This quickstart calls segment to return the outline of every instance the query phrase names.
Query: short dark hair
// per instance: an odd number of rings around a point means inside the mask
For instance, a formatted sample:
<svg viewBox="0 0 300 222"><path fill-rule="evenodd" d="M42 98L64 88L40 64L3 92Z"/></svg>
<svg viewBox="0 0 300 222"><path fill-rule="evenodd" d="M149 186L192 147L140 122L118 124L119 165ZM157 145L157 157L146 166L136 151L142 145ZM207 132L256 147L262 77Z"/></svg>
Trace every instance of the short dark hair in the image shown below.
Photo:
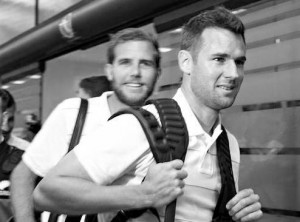
<svg viewBox="0 0 300 222"><path fill-rule="evenodd" d="M141 29L137 28L128 28L120 31L115 34L110 36L110 40L109 45L107 51L107 59L109 64L113 64L115 57L115 50L116 46L122 43L129 41L146 41L152 44L156 52L155 57L155 59L156 67L160 67L160 59L161 57L159 49L159 45L157 39L151 34L146 32Z"/></svg>
<svg viewBox="0 0 300 222"><path fill-rule="evenodd" d="M109 81L106 76L91 76L93 77L88 77L81 80L79 84L79 87L85 90L90 96L90 97L94 97L101 96L103 92L109 91L111 90L111 86Z"/></svg>
<svg viewBox="0 0 300 222"><path fill-rule="evenodd" d="M16 104L14 99L10 92L4 89L0 89L0 97L2 101L2 112L6 111L9 108L16 108Z"/></svg>
<svg viewBox="0 0 300 222"><path fill-rule="evenodd" d="M245 28L243 22L234 14L228 10L223 7L217 7L217 8L210 10L205 11L192 18L185 24L184 23L181 41L181 50L189 50L195 53L195 49L197 48L197 43L204 29L211 27L216 27L226 29L236 34L241 35L245 43L245 35L244 37Z"/></svg>

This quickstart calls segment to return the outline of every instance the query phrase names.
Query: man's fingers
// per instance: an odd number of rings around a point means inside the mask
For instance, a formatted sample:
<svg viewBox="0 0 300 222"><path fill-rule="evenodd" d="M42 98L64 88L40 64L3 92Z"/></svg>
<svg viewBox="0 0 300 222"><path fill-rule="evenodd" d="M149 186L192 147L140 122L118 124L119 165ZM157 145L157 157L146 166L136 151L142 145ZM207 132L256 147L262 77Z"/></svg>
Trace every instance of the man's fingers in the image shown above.
<svg viewBox="0 0 300 222"><path fill-rule="evenodd" d="M253 194L249 196L240 200L240 201L229 210L229 214L232 215L233 215L245 208L246 210L248 206L252 206L257 203L260 203L258 202L259 198L259 196L257 194ZM259 207L261 207L260 204L259 205Z"/></svg>
<svg viewBox="0 0 300 222"><path fill-rule="evenodd" d="M255 195L252 189L246 189L239 192L228 202L226 206L229 211L229 213L235 221L242 221L240 222L247 221L253 221L258 219L262 216L261 205L259 201L259 197L256 193Z"/></svg>
<svg viewBox="0 0 300 222"><path fill-rule="evenodd" d="M255 193L254 192L252 189L245 189L241 191L240 191L226 204L226 208L229 210L230 209L243 199Z"/></svg>
<svg viewBox="0 0 300 222"><path fill-rule="evenodd" d="M234 220L249 221L255 220L262 216L261 208L261 204L258 202L257 202L243 208L232 216ZM232 212L228 213L231 214Z"/></svg>
<svg viewBox="0 0 300 222"><path fill-rule="evenodd" d="M174 160L173 160L169 162L166 163L169 163L172 168L179 170L183 167L183 161L178 159Z"/></svg>
<svg viewBox="0 0 300 222"><path fill-rule="evenodd" d="M253 212L246 215L239 220L242 222L255 221L259 219L263 216L263 212L260 210Z"/></svg>

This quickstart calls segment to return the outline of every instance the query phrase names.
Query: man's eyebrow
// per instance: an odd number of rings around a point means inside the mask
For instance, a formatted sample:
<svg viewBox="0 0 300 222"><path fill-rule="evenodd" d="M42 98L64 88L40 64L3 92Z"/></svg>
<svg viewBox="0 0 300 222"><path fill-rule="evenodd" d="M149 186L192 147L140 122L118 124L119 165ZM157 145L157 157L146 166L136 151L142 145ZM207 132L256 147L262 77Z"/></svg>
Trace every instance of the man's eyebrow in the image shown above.
<svg viewBox="0 0 300 222"><path fill-rule="evenodd" d="M229 57L229 54L225 53L215 53L213 54L212 55L212 56L225 57Z"/></svg>
<svg viewBox="0 0 300 222"><path fill-rule="evenodd" d="M225 53L216 53L211 56L215 57L213 56L228 58L226 57L230 57L229 54ZM241 57L237 57L236 60L246 61L247 60L246 56L239 56Z"/></svg>
<svg viewBox="0 0 300 222"><path fill-rule="evenodd" d="M140 59L140 61L145 62L154 62L156 60L152 59Z"/></svg>
<svg viewBox="0 0 300 222"><path fill-rule="evenodd" d="M242 57L238 57L237 60L244 61L244 63L247 59L246 56L240 56Z"/></svg>

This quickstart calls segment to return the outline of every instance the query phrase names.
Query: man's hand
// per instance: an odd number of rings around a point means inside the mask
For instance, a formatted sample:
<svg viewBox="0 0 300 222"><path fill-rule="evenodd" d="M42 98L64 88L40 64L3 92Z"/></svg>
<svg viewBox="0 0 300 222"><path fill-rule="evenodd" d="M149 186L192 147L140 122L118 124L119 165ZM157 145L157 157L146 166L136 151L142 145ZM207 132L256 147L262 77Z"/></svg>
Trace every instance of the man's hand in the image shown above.
<svg viewBox="0 0 300 222"><path fill-rule="evenodd" d="M160 207L166 205L175 199L179 196L183 194L183 189L185 184L183 180L187 177L187 172L184 170L182 170L183 162L180 160L173 160L173 161L162 163L157 164L155 163L150 166L147 173L145 180L142 184L144 185L152 207Z"/></svg>
<svg viewBox="0 0 300 222"><path fill-rule="evenodd" d="M232 216L233 221L239 221L243 222L250 221L255 221L261 218L263 214L261 210L261 205L259 201L259 197L256 193L255 195L252 189L245 189L241 191L240 191L227 203L226 207L229 211L229 215Z"/></svg>

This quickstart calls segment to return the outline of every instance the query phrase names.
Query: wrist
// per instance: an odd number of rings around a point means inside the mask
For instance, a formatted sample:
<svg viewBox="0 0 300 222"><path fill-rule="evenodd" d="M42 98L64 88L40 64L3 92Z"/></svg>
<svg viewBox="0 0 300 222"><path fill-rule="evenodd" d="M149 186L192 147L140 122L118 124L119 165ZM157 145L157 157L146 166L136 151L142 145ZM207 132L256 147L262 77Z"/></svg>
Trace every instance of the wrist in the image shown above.
<svg viewBox="0 0 300 222"><path fill-rule="evenodd" d="M149 208L154 206L155 198L155 196L152 191L153 190L150 185L146 182L145 182L138 186L139 193L138 196L140 199L141 200L137 201L137 207L140 208Z"/></svg>

